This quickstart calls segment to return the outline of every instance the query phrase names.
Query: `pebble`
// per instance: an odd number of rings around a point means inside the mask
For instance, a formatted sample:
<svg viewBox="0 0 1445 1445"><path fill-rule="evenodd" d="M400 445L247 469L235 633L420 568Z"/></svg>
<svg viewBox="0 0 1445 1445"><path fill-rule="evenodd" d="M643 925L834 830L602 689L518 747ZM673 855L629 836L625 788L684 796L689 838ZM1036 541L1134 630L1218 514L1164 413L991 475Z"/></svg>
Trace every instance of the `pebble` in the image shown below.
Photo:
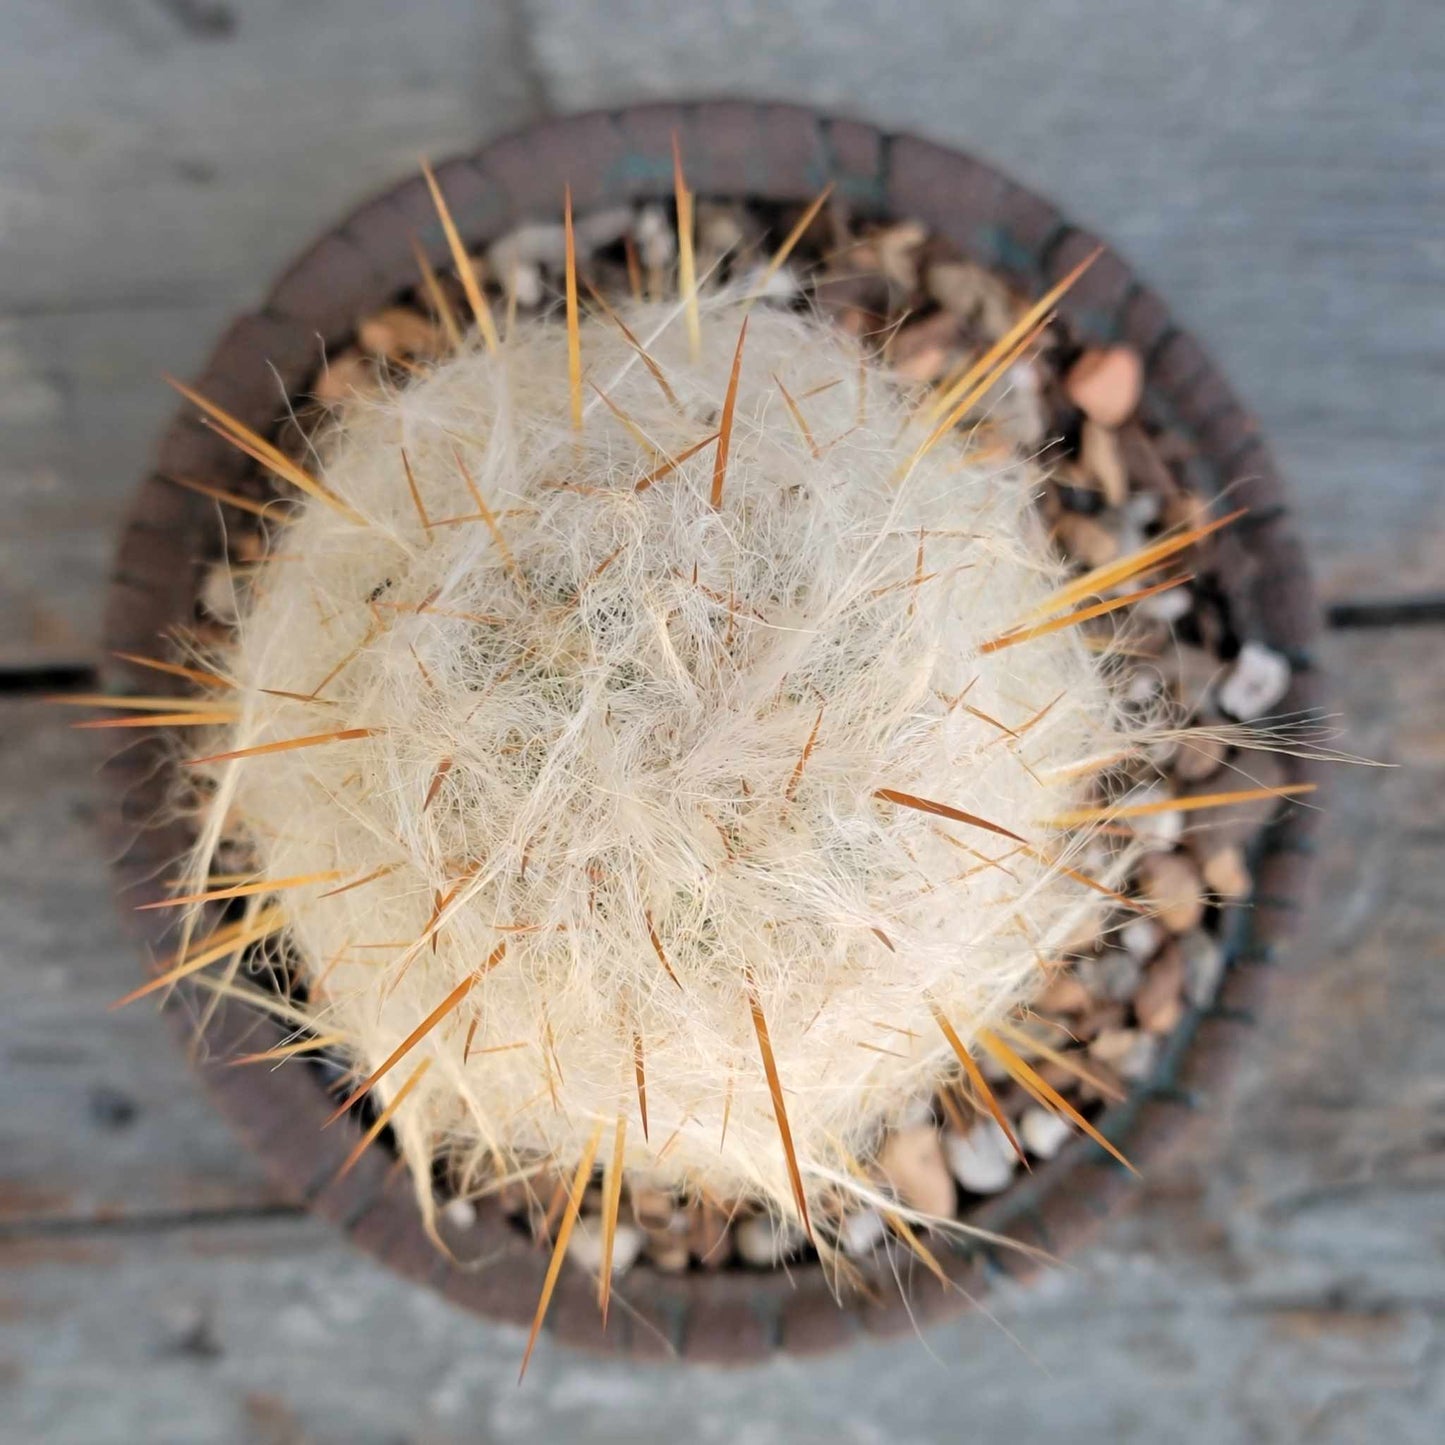
<svg viewBox="0 0 1445 1445"><path fill-rule="evenodd" d="M1054 533L1060 545L1069 558L1090 569L1110 563L1118 557L1120 549L1116 532L1088 515L1065 510L1054 525Z"/></svg>
<svg viewBox="0 0 1445 1445"><path fill-rule="evenodd" d="M1088 1052L1091 1058L1118 1070L1122 1062L1129 1054L1139 1036L1138 1031L1130 1028L1115 1028L1102 1031L1089 1045Z"/></svg>
<svg viewBox="0 0 1445 1445"><path fill-rule="evenodd" d="M696 230L699 259L715 259L742 249L746 239L746 233L736 207L700 202L696 212Z"/></svg>
<svg viewBox="0 0 1445 1445"><path fill-rule="evenodd" d="M213 564L206 572L201 585L199 596L200 605L208 615L223 623L234 625L239 615L236 594L229 567L225 562Z"/></svg>
<svg viewBox="0 0 1445 1445"><path fill-rule="evenodd" d="M1279 811L1281 804L1279 797L1266 794L1230 806L1201 813L1192 819L1199 825L1190 836L1189 846L1202 862L1226 847L1246 848ZM1228 787L1274 789L1283 785L1288 777L1285 763L1276 753L1255 752L1239 764L1237 775L1231 775ZM1220 788L1219 779L1208 783L1191 785L1182 791L1181 796L1186 800L1197 791L1207 794Z"/></svg>
<svg viewBox="0 0 1445 1445"><path fill-rule="evenodd" d="M1193 610L1195 598L1192 588L1187 583L1155 594L1142 600L1136 607L1139 614L1159 623L1173 624L1181 620Z"/></svg>
<svg viewBox="0 0 1445 1445"><path fill-rule="evenodd" d="M1143 969L1141 959L1124 949L1110 948L1094 958L1084 960L1077 966L1080 979L1094 1000L1125 1001L1132 997L1141 980Z"/></svg>
<svg viewBox="0 0 1445 1445"><path fill-rule="evenodd" d="M1165 931L1156 919L1146 916L1140 916L1132 919L1119 930L1119 939L1125 951L1141 962L1148 962L1156 953L1165 940Z"/></svg>
<svg viewBox="0 0 1445 1445"><path fill-rule="evenodd" d="M1154 525L1161 519L1164 505L1163 499L1158 492L1145 491L1135 493L1129 498L1125 509L1127 518L1136 528L1143 529Z"/></svg>
<svg viewBox="0 0 1445 1445"><path fill-rule="evenodd" d="M599 209L578 217L575 223L575 242L580 254L586 256L618 241L631 230L634 218L631 206L623 204Z"/></svg>
<svg viewBox="0 0 1445 1445"><path fill-rule="evenodd" d="M583 1216L577 1220L567 1245L567 1255L577 1265L591 1274L599 1273L602 1265L603 1249L602 1233L600 1220ZM615 1276L625 1273L637 1260L642 1250L645 1238L642 1231L624 1221L619 1221L614 1232L611 1272Z"/></svg>
<svg viewBox="0 0 1445 1445"><path fill-rule="evenodd" d="M855 1213L845 1216L841 1222L838 1233L839 1241L844 1252L854 1258L865 1257L871 1254L887 1235L887 1227L881 1215L874 1209L864 1209Z"/></svg>
<svg viewBox="0 0 1445 1445"><path fill-rule="evenodd" d="M1243 645L1228 675L1217 691L1217 701L1224 711L1241 720L1253 720L1266 714L1284 697L1290 685L1292 673L1289 661L1279 653L1256 641L1249 641Z"/></svg>
<svg viewBox="0 0 1445 1445"><path fill-rule="evenodd" d="M1123 1079L1133 1083L1141 1082L1152 1075L1157 1062L1161 1039L1155 1035L1139 1032L1134 1034L1130 1047L1114 1065Z"/></svg>
<svg viewBox="0 0 1445 1445"><path fill-rule="evenodd" d="M1044 1013L1081 1014L1088 1010L1093 1001L1093 995L1074 971L1057 974L1037 999L1035 1006Z"/></svg>
<svg viewBox="0 0 1445 1445"><path fill-rule="evenodd" d="M1205 1007L1212 1003L1218 991L1224 972L1224 957L1222 948L1217 939L1202 930L1194 929L1181 935L1176 942L1184 960L1185 994L1190 1004L1196 1007Z"/></svg>
<svg viewBox="0 0 1445 1445"><path fill-rule="evenodd" d="M1013 303L1008 287L994 274L970 262L942 262L931 265L925 277L928 294L945 309L967 322L973 322L990 339L995 339L1009 330L1013 320Z"/></svg>
<svg viewBox="0 0 1445 1445"><path fill-rule="evenodd" d="M1217 849L1204 862L1201 869L1205 884L1213 895L1227 901L1236 901L1249 897L1254 884L1241 848L1232 845Z"/></svg>
<svg viewBox="0 0 1445 1445"><path fill-rule="evenodd" d="M1145 815L1128 820L1131 829L1142 844L1149 849L1165 851L1172 849L1184 834L1185 814L1181 809ZM1174 797L1173 791L1161 782L1130 791L1121 802L1125 806L1146 805L1168 801Z"/></svg>
<svg viewBox="0 0 1445 1445"><path fill-rule="evenodd" d="M542 304L545 294L541 268L530 263L520 263L508 273L505 284L509 293L515 293L517 305L523 309L534 309Z"/></svg>
<svg viewBox="0 0 1445 1445"><path fill-rule="evenodd" d="M1142 665L1131 668L1124 686L1124 696L1127 701L1139 707L1151 702L1162 690L1163 678L1156 666ZM1157 754L1163 745L1155 744L1150 746L1150 755L1157 763Z"/></svg>
<svg viewBox="0 0 1445 1445"><path fill-rule="evenodd" d="M1143 367L1138 354L1126 346L1087 350L1077 359L1064 378L1064 389L1070 401L1088 417L1106 427L1118 428L1130 418L1138 406L1143 391Z"/></svg>
<svg viewBox="0 0 1445 1445"><path fill-rule="evenodd" d="M1066 1119L1050 1110L1035 1106L1031 1106L1024 1111L1019 1124L1018 1132L1021 1141L1030 1154L1041 1160L1048 1160L1055 1157L1072 1133L1072 1127Z"/></svg>
<svg viewBox="0 0 1445 1445"><path fill-rule="evenodd" d="M917 221L904 221L887 227L874 237L880 270L890 282L904 292L914 292L919 286L919 251L928 236L928 229Z"/></svg>
<svg viewBox="0 0 1445 1445"><path fill-rule="evenodd" d="M329 405L344 401L355 395L375 394L380 385L375 362L359 350L349 349L329 359L313 385L312 396L316 401Z"/></svg>
<svg viewBox="0 0 1445 1445"><path fill-rule="evenodd" d="M477 1218L477 1211L474 1203L470 1200L458 1197L450 1200L440 1210L441 1219L452 1229L463 1232L469 1230L475 1226Z"/></svg>
<svg viewBox="0 0 1445 1445"><path fill-rule="evenodd" d="M703 1269L714 1270L726 1265L733 1253L732 1229L726 1212L704 1202L689 1212L687 1242L690 1255Z"/></svg>
<svg viewBox="0 0 1445 1445"><path fill-rule="evenodd" d="M1125 1017L1125 1010L1123 1002L1096 1002L1086 1014L1081 1017L1074 1029L1074 1037L1080 1041L1088 1041L1107 1029L1122 1027Z"/></svg>
<svg viewBox="0 0 1445 1445"><path fill-rule="evenodd" d="M649 1232L665 1230L670 1226L677 1211L676 1200L671 1192L653 1187L645 1183L628 1180L628 1196L633 1218L639 1227Z"/></svg>
<svg viewBox="0 0 1445 1445"><path fill-rule="evenodd" d="M435 355L440 349L441 337L439 329L427 318L407 307L391 307L366 318L358 325L357 338L362 350L393 361L419 356Z"/></svg>
<svg viewBox="0 0 1445 1445"><path fill-rule="evenodd" d="M888 354L893 370L907 380L924 383L936 380L946 368L958 342L959 323L956 317L944 310L902 328L897 334Z"/></svg>
<svg viewBox="0 0 1445 1445"><path fill-rule="evenodd" d="M1208 735L1192 736L1180 745L1175 761L1173 771L1176 778L1183 783L1201 782L1213 776L1223 765L1227 752L1227 745L1222 739Z"/></svg>
<svg viewBox="0 0 1445 1445"><path fill-rule="evenodd" d="M757 1268L774 1268L800 1249L806 1238L800 1228L787 1222L776 1220L769 1214L755 1214L745 1218L737 1224L734 1234L739 1256L748 1264Z"/></svg>
<svg viewBox="0 0 1445 1445"><path fill-rule="evenodd" d="M1017 1162L1013 1149L1002 1129L992 1118L977 1122L966 1135L951 1131L944 1136L943 1146L949 1170L962 1187L976 1194L994 1194L1006 1188L1013 1178Z"/></svg>
<svg viewBox="0 0 1445 1445"><path fill-rule="evenodd" d="M1183 951L1175 944L1170 943L1149 967L1134 997L1134 1008L1140 1027L1149 1033L1163 1035L1172 1031L1183 1017L1186 966Z"/></svg>
<svg viewBox="0 0 1445 1445"><path fill-rule="evenodd" d="M1122 506L1128 497L1128 476L1115 432L1092 418L1086 418L1081 429L1080 446L1080 462L1084 469L1099 483L1107 503L1112 509Z"/></svg>
<svg viewBox="0 0 1445 1445"><path fill-rule="evenodd" d="M690 1261L690 1250L686 1236L669 1230L649 1231L645 1234L648 1257L655 1267L665 1273L680 1273L686 1270Z"/></svg>
<svg viewBox="0 0 1445 1445"><path fill-rule="evenodd" d="M1222 670L1222 665L1218 658L1204 648L1185 644L1179 644L1170 649L1168 657L1173 669L1175 689L1181 703L1189 714L1196 712L1210 696Z"/></svg>
<svg viewBox="0 0 1445 1445"><path fill-rule="evenodd" d="M1125 1080L1114 1067L1100 1060L1091 1060L1089 1068L1090 1073L1102 1088L1097 1087L1086 1080L1080 1080L1078 1091L1080 1104L1100 1101L1112 1103L1128 1093Z"/></svg>
<svg viewBox="0 0 1445 1445"><path fill-rule="evenodd" d="M1128 474L1135 489L1134 503L1146 498L1153 498L1152 515L1138 519L1145 525L1160 519L1166 502L1179 488L1158 441L1150 436L1138 422L1130 422L1117 430L1116 438Z"/></svg>
<svg viewBox="0 0 1445 1445"><path fill-rule="evenodd" d="M955 1195L936 1129L930 1124L906 1126L889 1133L878 1155L877 1169L898 1197L911 1208L922 1214L947 1217L954 1213Z"/></svg>
<svg viewBox="0 0 1445 1445"><path fill-rule="evenodd" d="M637 214L634 226L634 234L641 262L648 269L665 270L673 261L676 255L676 236L666 213L661 206L654 203L642 207Z"/></svg>
<svg viewBox="0 0 1445 1445"><path fill-rule="evenodd" d="M1150 906L1158 919L1170 933L1182 934L1196 927L1202 918L1205 906L1201 877L1191 857L1182 852L1150 853L1141 861L1138 878L1140 899Z"/></svg>

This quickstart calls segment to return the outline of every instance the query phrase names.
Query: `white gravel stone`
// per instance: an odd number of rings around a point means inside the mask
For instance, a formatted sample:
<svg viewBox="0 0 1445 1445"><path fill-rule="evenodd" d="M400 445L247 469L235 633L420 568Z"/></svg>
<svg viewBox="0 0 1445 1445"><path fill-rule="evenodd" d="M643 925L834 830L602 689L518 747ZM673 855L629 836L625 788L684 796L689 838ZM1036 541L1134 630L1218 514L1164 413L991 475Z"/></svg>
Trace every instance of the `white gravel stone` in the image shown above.
<svg viewBox="0 0 1445 1445"><path fill-rule="evenodd" d="M735 1241L739 1255L747 1263L759 1268L773 1268L800 1249L805 1237L796 1226L776 1220L768 1214L756 1214L739 1221L735 1231Z"/></svg>
<svg viewBox="0 0 1445 1445"><path fill-rule="evenodd" d="M989 1194L1000 1192L1011 1182L1017 1163L1012 1147L1000 1126L992 1118L976 1123L966 1135L951 1132L944 1136L944 1152L951 1172L960 1185L974 1193Z"/></svg>
<svg viewBox="0 0 1445 1445"><path fill-rule="evenodd" d="M856 1213L845 1216L839 1230L839 1241L845 1253L856 1258L869 1256L886 1236L887 1227L882 1217L875 1209L865 1209Z"/></svg>
<svg viewBox="0 0 1445 1445"><path fill-rule="evenodd" d="M1192 610L1194 603L1193 590L1187 585L1181 585L1147 598L1138 604L1138 613L1155 621L1171 624L1180 620Z"/></svg>
<svg viewBox="0 0 1445 1445"><path fill-rule="evenodd" d="M596 1274L602 1267L602 1233L600 1219L580 1218L575 1225L567 1246L567 1255L577 1265L590 1273ZM636 1261L646 1240L643 1231L620 1219L614 1234L612 1272L614 1276L625 1273Z"/></svg>
<svg viewBox="0 0 1445 1445"><path fill-rule="evenodd" d="M1073 1131L1067 1120L1052 1111L1035 1106L1025 1109L1020 1121L1019 1138L1029 1153L1041 1160L1049 1160L1056 1156Z"/></svg>
<svg viewBox="0 0 1445 1445"><path fill-rule="evenodd" d="M1146 962L1151 959L1165 940L1166 934L1162 926L1153 917L1136 917L1120 928L1119 937L1125 951L1135 959Z"/></svg>
<svg viewBox="0 0 1445 1445"><path fill-rule="evenodd" d="M1291 668L1287 658L1258 642L1251 641L1244 644L1227 677L1218 689L1216 700L1222 709L1236 718L1250 720L1263 716L1283 698L1289 687L1291 679Z"/></svg>

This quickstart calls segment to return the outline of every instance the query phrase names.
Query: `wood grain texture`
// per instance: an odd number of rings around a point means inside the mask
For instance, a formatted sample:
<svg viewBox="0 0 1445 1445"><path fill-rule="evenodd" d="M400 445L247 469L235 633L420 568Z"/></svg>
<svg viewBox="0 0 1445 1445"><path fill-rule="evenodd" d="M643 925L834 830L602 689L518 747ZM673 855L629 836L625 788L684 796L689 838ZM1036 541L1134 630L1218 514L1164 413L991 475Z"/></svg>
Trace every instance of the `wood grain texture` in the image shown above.
<svg viewBox="0 0 1445 1445"><path fill-rule="evenodd" d="M188 374L209 350L225 318L248 305L307 240L370 192L413 170L421 153L441 156L534 116L537 106L525 49L508 7L443 0L400 6L381 0L8 0L0 46L0 498L0 671L93 662L113 540L135 479L143 474L173 401L159 373Z"/></svg>
<svg viewBox="0 0 1445 1445"><path fill-rule="evenodd" d="M469 1319L369 1262L319 1221L292 1217L202 1098L160 1019L103 1010L136 967L118 940L94 817L90 745L14 702L0 706L0 1411L0 1441L323 1444L581 1439L923 1443L969 1430L1022 1442L1434 1441L1445 1406L1439 1111L1445 1088L1440 912L1445 774L1438 628L1329 635L1320 652L1337 677L1353 748L1410 770L1342 772L1334 783L1321 909L1286 958L1259 1013L1270 1047L1254 1049L1209 1144L1151 1175L1142 1211L1114 1223L1077 1269L996 1301L1032 1358L979 1317L930 1333L931 1356L910 1339L811 1364L786 1360L740 1375L613 1367L547 1348L522 1393L512 1389L522 1332ZM187 368L286 258L367 189L539 111L692 91L780 95L852 109L979 150L1120 246L1217 356L1276 444L1332 599L1386 597L1445 589L1437 383L1445 333L1441 307L1445 32L1430 1L1098 6L1042 0L1019 11L905 0L888 19L850 0L704 11L643 0L521 0L521 10L439 0L399 8L374 0L11 0L0 73L0 669L90 662L118 514L172 405L153 375Z"/></svg>
<svg viewBox="0 0 1445 1445"><path fill-rule="evenodd" d="M1320 903L1299 942L1274 964L1241 1071L1206 1099L1219 1121L1185 1154L1154 1166L1134 1213L1112 1222L1075 1268L993 1296L992 1306L1023 1348L978 1316L928 1332L928 1348L908 1338L819 1362L780 1362L736 1375L612 1366L545 1346L520 1394L511 1387L524 1332L478 1322L374 1265L317 1220L245 1217L269 1201L152 1014L105 1014L102 1004L134 974L117 949L89 800L90 743L15 703L0 718L6 741L2 989L8 1026L0 1059L7 1109L0 1158L9 1198L31 1201L0 1233L0 1440L249 1442L278 1419L309 1443L574 1439L733 1441L744 1422L757 1440L934 1440L966 1401L979 1430L1026 1442L1070 1438L1102 1442L1390 1439L1426 1445L1441 1398L1445 1268L1435 1235L1445 1167L1437 1126L1445 1073L1439 896L1445 780L1437 629L1328 634L1321 646L1353 749L1401 768L1339 770L1332 776ZM88 1086L99 1083L142 1106L127 1131L90 1124Z"/></svg>

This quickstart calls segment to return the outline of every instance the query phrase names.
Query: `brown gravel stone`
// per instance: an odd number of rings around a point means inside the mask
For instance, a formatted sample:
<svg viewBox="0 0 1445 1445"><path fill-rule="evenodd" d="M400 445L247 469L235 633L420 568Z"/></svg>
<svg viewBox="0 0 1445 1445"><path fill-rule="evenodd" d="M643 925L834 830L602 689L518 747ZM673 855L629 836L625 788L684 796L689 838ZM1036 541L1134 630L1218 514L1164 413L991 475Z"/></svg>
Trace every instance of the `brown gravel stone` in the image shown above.
<svg viewBox="0 0 1445 1445"><path fill-rule="evenodd" d="M1008 287L996 276L983 268L969 262L940 262L928 267L925 284L929 295L948 311L966 322L973 323L990 342L1008 330L1013 321L1014 303Z"/></svg>
<svg viewBox="0 0 1445 1445"><path fill-rule="evenodd" d="M1153 909L1160 922L1172 933L1179 934L1196 927L1202 918L1205 905L1202 882L1197 866L1190 856L1181 852L1150 854L1141 861L1139 872L1139 890L1142 900Z"/></svg>
<svg viewBox="0 0 1445 1445"><path fill-rule="evenodd" d="M954 1205L954 1188L944 1157L937 1130L930 1125L916 1125L903 1128L889 1135L879 1152L877 1166L880 1173L904 1203L921 1212L936 1215L951 1215Z"/></svg>
<svg viewBox="0 0 1445 1445"><path fill-rule="evenodd" d="M1131 417L1141 400L1143 385L1143 366L1136 352L1126 346L1086 350L1068 371L1064 383L1069 400L1091 419L1107 427L1118 428Z"/></svg>
<svg viewBox="0 0 1445 1445"><path fill-rule="evenodd" d="M712 1270L721 1268L729 1262L733 1253L732 1233L727 1214L713 1205L703 1202L690 1212L687 1245L692 1258L704 1269Z"/></svg>

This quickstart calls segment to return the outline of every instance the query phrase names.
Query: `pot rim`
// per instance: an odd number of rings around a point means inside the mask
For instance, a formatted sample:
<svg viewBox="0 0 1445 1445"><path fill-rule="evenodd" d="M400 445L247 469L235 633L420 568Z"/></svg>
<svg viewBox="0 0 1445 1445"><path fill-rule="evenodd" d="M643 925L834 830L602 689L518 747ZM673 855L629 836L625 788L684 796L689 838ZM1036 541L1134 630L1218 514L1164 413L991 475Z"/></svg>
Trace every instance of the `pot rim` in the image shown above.
<svg viewBox="0 0 1445 1445"><path fill-rule="evenodd" d="M588 111L524 127L435 167L461 232L473 250L525 219L556 218L565 182L578 212L620 201L672 198L672 135L677 132L697 195L802 204L831 182L859 215L921 220L1026 293L1040 293L1097 247L1099 256L1059 308L1090 342L1130 344L1146 362L1144 415L1192 438L1200 489L1250 509L1219 541L1219 577L1244 637L1257 639L1288 656L1295 674L1282 711L1317 710L1323 691L1310 651L1319 626L1311 580L1278 471L1257 426L1206 354L1116 253L987 163L921 138L791 104L712 99ZM590 1279L564 1269L547 1320L553 1337L602 1352L729 1363L834 1349L859 1334L905 1332L963 1310L999 1274L1024 1279L1041 1268L1033 1256L971 1245L939 1251L957 1290L945 1292L926 1276L907 1292L838 1307L819 1264L665 1275L641 1263L614 1287L612 1328L602 1332ZM458 1264L437 1250L424 1232L408 1181L379 1143L340 1181L334 1177L362 1131L350 1116L322 1132L330 1103L316 1068L236 1069L200 1062L202 1082L277 1183L392 1268L475 1312L522 1326L530 1322L548 1259L485 1200L473 1235L484 1264ZM415 286L412 235L439 266L449 253L420 175L378 193L322 236L280 275L260 307L231 323L194 386L265 435L279 420L277 380L291 399L313 378L320 352L345 342L358 320ZM1229 908L1221 934L1229 965L1216 1003L1193 1008L1166 1043L1153 1075L1098 1122L1138 1163L1157 1158L1199 1119L1245 1037L1277 946L1288 936L1305 896L1318 811L1291 807L1270 828L1255 859L1252 906ZM245 462L184 408L164 436L154 470L140 485L122 539L105 622L107 652L147 652L165 626L191 618L203 566L225 546L213 504L165 479L191 475L246 489ZM1130 1175L1082 1137L966 1217L968 1222L1060 1255L1084 1242L1132 1191ZM133 747L104 767L115 798L115 894L133 933L160 948L165 915L132 911L160 894L158 873L186 844L179 821L156 827L169 755L158 738ZM282 1026L232 1001L219 1000L196 1053L217 1060L282 1042ZM166 1015L192 1043L197 1002L184 991ZM104 668L108 687L136 686L137 670L112 660ZM1288 758L1289 781L1319 781L1316 766Z"/></svg>

